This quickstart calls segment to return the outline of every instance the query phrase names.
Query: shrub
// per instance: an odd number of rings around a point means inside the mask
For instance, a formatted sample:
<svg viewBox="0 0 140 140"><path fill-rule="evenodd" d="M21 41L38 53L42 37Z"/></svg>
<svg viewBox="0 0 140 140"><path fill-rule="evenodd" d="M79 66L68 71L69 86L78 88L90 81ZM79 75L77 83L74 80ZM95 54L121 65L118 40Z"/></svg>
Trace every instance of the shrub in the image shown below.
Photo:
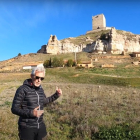
<svg viewBox="0 0 140 140"><path fill-rule="evenodd" d="M70 67L72 67L74 63L72 59L69 59L67 62L67 66Z"/></svg>
<svg viewBox="0 0 140 140"><path fill-rule="evenodd" d="M52 61L50 57L49 64L50 68L52 65Z"/></svg>
<svg viewBox="0 0 140 140"><path fill-rule="evenodd" d="M49 60L45 60L43 64L45 68L49 67Z"/></svg>
<svg viewBox="0 0 140 140"><path fill-rule="evenodd" d="M59 59L56 57L53 58L52 66L55 67L62 67L64 63L62 58L59 58Z"/></svg>
<svg viewBox="0 0 140 140"><path fill-rule="evenodd" d="M50 67L52 66L52 62L50 57L50 60L45 60L43 64L45 68Z"/></svg>
<svg viewBox="0 0 140 140"><path fill-rule="evenodd" d="M122 124L114 126L110 127L112 128L101 127L99 132L94 134L92 137L92 139L101 140L135 140L133 139L137 140L140 139L140 135L136 132L134 128L131 128L129 124L125 123L127 124Z"/></svg>
<svg viewBox="0 0 140 140"><path fill-rule="evenodd" d="M18 56L21 56L21 53L18 53Z"/></svg>

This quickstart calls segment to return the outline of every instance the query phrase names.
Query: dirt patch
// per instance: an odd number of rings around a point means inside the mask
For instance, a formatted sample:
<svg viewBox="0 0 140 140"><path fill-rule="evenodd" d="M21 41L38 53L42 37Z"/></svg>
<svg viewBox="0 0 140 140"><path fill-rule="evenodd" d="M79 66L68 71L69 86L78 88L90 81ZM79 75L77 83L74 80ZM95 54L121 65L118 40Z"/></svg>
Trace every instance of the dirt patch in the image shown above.
<svg viewBox="0 0 140 140"><path fill-rule="evenodd" d="M78 77L79 75L80 74L76 74L71 77Z"/></svg>

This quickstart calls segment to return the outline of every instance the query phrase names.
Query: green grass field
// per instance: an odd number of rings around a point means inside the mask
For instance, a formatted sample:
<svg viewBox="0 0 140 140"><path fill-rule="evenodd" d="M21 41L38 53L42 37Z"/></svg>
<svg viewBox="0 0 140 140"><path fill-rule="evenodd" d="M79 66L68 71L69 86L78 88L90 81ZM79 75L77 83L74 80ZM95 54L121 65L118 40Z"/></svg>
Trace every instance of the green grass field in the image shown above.
<svg viewBox="0 0 140 140"><path fill-rule="evenodd" d="M140 138L139 134L140 128L139 121L140 123L140 104L139 100L140 96L140 78L139 76L140 72L139 67L121 68L123 67L109 68L102 68L98 67L90 69L78 68L50 68L46 69L46 74L45 79L42 84L46 94L48 96L54 93L56 86L60 87L63 91L63 95L59 99L53 103L48 105L45 109L44 118L47 127L48 135L48 140L104 140L118 140L116 139L125 140L139 140ZM0 140L18 140L18 134L17 125L18 117L12 114L10 110L12 101L16 90L23 82L23 80L30 77L30 73L26 72L26 73L0 73L0 79L1 77L0 86L1 84L0 93Z"/></svg>

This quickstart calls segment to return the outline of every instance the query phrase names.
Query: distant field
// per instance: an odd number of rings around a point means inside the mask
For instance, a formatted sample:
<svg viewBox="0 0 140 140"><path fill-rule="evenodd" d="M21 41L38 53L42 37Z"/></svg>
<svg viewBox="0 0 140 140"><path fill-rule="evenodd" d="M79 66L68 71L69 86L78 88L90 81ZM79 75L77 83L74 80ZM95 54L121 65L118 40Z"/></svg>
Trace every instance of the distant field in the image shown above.
<svg viewBox="0 0 140 140"><path fill-rule="evenodd" d="M95 132L99 132L101 127L105 127L107 131L110 127L119 125L120 123L123 127L126 123L130 127L132 140L139 133L140 129L139 123L140 121L140 104L139 100L140 96L140 79L139 75L140 73L138 67L132 68L127 69L118 67L119 68L111 69L108 68L104 69L100 68L86 69L64 68L46 69L46 75L45 79L42 84L42 85L47 95L48 96L55 92L55 88L56 86L60 87L63 91L63 95L55 103L48 105L45 109L45 114L44 119L47 126L48 134L48 140L93 140ZM10 110L12 101L16 90L23 82L23 80L30 77L30 73L0 73L0 79L1 77L0 86L0 140L18 140L17 121L18 117L12 114ZM124 127L121 131L124 132ZM130 140L128 137L126 140ZM123 137L120 133L121 138ZM118 131L120 132L120 128Z"/></svg>
<svg viewBox="0 0 140 140"><path fill-rule="evenodd" d="M123 68L117 67L119 68L94 68L88 69L80 68L74 69L76 68L65 68L47 69L46 72L46 81L48 82L50 81L55 82L65 82L63 83L67 82L65 81L75 83L94 84L99 84L112 85L130 87L135 87L140 88L140 71L138 67L127 68Z"/></svg>

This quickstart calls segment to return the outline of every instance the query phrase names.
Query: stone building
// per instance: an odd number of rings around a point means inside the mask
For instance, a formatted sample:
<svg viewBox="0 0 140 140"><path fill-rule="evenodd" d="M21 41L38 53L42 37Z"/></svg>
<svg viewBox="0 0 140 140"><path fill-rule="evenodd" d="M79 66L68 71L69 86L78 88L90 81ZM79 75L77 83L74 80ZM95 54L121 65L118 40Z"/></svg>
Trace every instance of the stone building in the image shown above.
<svg viewBox="0 0 140 140"><path fill-rule="evenodd" d="M104 15L102 14L98 14L100 15L92 16L92 30L101 29L105 29L106 27L106 20Z"/></svg>
<svg viewBox="0 0 140 140"><path fill-rule="evenodd" d="M79 64L78 62L77 66L79 67L92 68L94 67L92 58L90 61L86 61L86 62L83 61Z"/></svg>
<svg viewBox="0 0 140 140"><path fill-rule="evenodd" d="M87 32L86 34L94 32L98 32L98 31L111 29L111 27L106 27L106 19L104 15L105 14L98 14L100 15L92 16L92 30L88 31Z"/></svg>

